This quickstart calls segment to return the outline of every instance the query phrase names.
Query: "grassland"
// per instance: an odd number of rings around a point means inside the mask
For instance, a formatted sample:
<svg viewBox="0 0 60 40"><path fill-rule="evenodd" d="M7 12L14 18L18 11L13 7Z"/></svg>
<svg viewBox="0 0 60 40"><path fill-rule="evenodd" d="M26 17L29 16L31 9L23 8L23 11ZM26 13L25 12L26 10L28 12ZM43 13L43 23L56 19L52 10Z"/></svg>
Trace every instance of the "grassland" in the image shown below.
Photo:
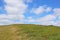
<svg viewBox="0 0 60 40"><path fill-rule="evenodd" d="M31 25L23 24L25 25L21 24L17 24L13 25L9 25L5 26L0 26L0 40L60 40L60 27L54 26L50 25L52 26L47 26L37 25L33 25L29 24Z"/></svg>

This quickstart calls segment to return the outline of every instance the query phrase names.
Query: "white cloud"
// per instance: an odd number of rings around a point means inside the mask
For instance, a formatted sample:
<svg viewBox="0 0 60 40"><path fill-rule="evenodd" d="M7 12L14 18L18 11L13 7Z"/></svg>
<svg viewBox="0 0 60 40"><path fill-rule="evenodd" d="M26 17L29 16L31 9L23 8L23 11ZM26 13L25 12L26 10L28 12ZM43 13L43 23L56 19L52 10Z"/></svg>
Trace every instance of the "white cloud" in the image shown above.
<svg viewBox="0 0 60 40"><path fill-rule="evenodd" d="M56 20L55 25L60 26L60 8L54 8L53 11L53 15L56 15L54 16L59 18L57 19Z"/></svg>
<svg viewBox="0 0 60 40"><path fill-rule="evenodd" d="M24 0L5 0L5 1L7 4L5 8L5 11L6 9L9 15L9 13L14 15L17 14L23 14L25 11L27 7L27 5L24 5L26 4L22 1Z"/></svg>
<svg viewBox="0 0 60 40"><path fill-rule="evenodd" d="M44 12L48 13L51 12L52 8L51 7L41 6L37 7L39 8L33 8L31 12L32 13L34 13L38 15L44 13Z"/></svg>
<svg viewBox="0 0 60 40"><path fill-rule="evenodd" d="M45 16L37 20L37 22L39 22L50 21L54 20L56 17L53 15L48 15L46 16Z"/></svg>
<svg viewBox="0 0 60 40"><path fill-rule="evenodd" d="M27 18L26 22L31 23L31 22L35 22L35 19L34 21L33 16L32 18L31 16Z"/></svg>
<svg viewBox="0 0 60 40"><path fill-rule="evenodd" d="M60 20L55 23L56 26L60 26Z"/></svg>
<svg viewBox="0 0 60 40"><path fill-rule="evenodd" d="M51 7L47 7L45 11L45 12L49 13L47 12L51 12L52 8Z"/></svg>
<svg viewBox="0 0 60 40"><path fill-rule="evenodd" d="M39 19L36 19L36 22L40 25L51 25L55 24L54 21L55 18L57 18L53 15L48 15Z"/></svg>
<svg viewBox="0 0 60 40"><path fill-rule="evenodd" d="M57 18L53 15L48 15L41 18L35 19L31 18L33 17L28 17L28 18L27 22L32 23L34 22L35 24L44 25L54 25L55 24L54 19Z"/></svg>
<svg viewBox="0 0 60 40"><path fill-rule="evenodd" d="M54 15L59 16L60 16L60 8L55 8L53 9Z"/></svg>
<svg viewBox="0 0 60 40"><path fill-rule="evenodd" d="M14 24L19 23L17 24L21 23L24 23L23 19L24 21L24 19L23 15L17 16L19 15L9 15L1 14L0 17L0 24L5 25L12 24ZM18 21L16 23L16 20L20 20Z"/></svg>
<svg viewBox="0 0 60 40"><path fill-rule="evenodd" d="M55 22L53 21L43 21L45 22L41 22L40 25L55 25Z"/></svg>
<svg viewBox="0 0 60 40"><path fill-rule="evenodd" d="M32 12L39 15L40 14L44 12L44 8L45 7L41 6L40 7L32 9L32 11L30 12Z"/></svg>
<svg viewBox="0 0 60 40"><path fill-rule="evenodd" d="M3 25L5 23L8 24L20 23L24 23L24 14L27 8L27 6L24 2L23 0L4 0L5 4L6 2L5 9L3 9L7 11L7 14L1 14L0 17L1 20L0 23L2 22ZM13 22L16 20L20 20L20 22Z"/></svg>
<svg viewBox="0 0 60 40"><path fill-rule="evenodd" d="M1 19L0 22L0 26L1 24L4 25L13 24L13 22L7 19Z"/></svg>

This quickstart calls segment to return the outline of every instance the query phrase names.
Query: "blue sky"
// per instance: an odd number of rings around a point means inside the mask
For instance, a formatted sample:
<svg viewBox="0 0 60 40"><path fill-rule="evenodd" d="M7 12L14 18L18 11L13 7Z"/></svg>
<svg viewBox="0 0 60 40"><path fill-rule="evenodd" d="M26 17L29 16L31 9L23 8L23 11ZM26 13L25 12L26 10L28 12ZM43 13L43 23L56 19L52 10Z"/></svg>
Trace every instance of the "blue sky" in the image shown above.
<svg viewBox="0 0 60 40"><path fill-rule="evenodd" d="M45 25L53 25L60 26L60 0L0 0L0 25L4 25L13 24L32 24Z"/></svg>

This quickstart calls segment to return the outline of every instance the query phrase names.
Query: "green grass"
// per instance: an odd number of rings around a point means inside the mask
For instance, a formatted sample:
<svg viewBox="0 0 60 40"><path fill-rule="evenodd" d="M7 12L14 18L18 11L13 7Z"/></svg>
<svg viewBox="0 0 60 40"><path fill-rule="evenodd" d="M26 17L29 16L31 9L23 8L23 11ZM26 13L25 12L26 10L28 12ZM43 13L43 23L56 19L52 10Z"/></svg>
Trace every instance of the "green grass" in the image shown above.
<svg viewBox="0 0 60 40"><path fill-rule="evenodd" d="M0 26L0 40L60 40L60 27L54 26L45 26L35 25L29 24L31 25L22 24L18 25L20 24L16 24L14 25L10 25L4 26Z"/></svg>

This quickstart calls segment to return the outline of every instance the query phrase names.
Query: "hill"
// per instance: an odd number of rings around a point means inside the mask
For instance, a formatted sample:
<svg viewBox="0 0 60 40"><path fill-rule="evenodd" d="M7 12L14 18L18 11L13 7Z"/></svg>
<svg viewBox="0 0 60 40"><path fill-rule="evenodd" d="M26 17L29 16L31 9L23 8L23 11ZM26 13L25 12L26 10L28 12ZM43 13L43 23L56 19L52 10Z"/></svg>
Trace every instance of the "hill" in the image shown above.
<svg viewBox="0 0 60 40"><path fill-rule="evenodd" d="M38 25L26 24L17 24L13 25L10 25L0 26L0 40L60 40L60 27L54 26L50 25L52 26L46 26Z"/></svg>

